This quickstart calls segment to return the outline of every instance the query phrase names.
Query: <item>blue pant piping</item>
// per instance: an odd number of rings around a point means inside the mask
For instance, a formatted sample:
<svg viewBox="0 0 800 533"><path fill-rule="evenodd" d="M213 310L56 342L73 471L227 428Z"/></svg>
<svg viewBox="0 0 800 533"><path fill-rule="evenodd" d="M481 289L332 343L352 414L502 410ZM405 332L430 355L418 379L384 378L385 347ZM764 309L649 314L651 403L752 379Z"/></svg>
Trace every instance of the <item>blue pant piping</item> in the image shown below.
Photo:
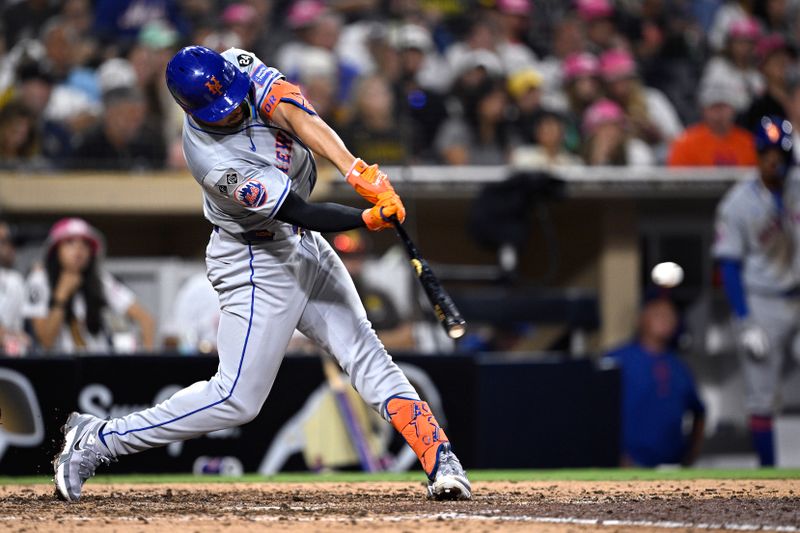
<svg viewBox="0 0 800 533"><path fill-rule="evenodd" d="M164 422L141 428L127 430L121 433L114 431L106 433L100 433L100 437L105 443L105 437L112 435L124 436L130 433L138 432L163 426L182 419L194 414L213 407L226 401L232 396L239 379L247 347L252 325L254 310L254 298L256 286L253 281L254 275L252 244L248 243L250 259L249 264L250 268L251 300L251 306L248 327L240 359L236 377L229 392L226 396L215 402L185 414Z"/></svg>

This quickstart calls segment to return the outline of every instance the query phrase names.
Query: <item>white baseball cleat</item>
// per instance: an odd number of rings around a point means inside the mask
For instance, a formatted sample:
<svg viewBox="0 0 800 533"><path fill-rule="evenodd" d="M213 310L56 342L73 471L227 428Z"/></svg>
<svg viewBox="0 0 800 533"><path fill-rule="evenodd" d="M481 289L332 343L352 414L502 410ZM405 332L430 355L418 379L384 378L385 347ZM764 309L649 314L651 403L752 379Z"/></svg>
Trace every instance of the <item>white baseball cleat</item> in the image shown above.
<svg viewBox="0 0 800 533"><path fill-rule="evenodd" d="M471 485L467 478L464 470L457 457L452 451L449 442L442 445L438 452L438 466L433 480L428 482L428 497L438 500L468 500L472 498Z"/></svg>
<svg viewBox="0 0 800 533"><path fill-rule="evenodd" d="M65 436L62 450L53 460L56 495L61 499L72 502L79 501L82 487L86 480L93 476L97 467L101 464L108 464L113 460L107 448L100 440L98 433L105 421L91 415L74 412L69 415L65 424L61 429Z"/></svg>

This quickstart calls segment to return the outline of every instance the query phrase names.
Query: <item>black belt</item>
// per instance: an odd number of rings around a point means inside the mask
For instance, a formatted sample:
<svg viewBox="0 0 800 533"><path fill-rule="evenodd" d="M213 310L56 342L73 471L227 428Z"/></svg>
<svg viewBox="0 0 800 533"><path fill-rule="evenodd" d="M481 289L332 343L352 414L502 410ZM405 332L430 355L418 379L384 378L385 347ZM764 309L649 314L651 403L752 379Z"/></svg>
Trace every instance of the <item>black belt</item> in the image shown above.
<svg viewBox="0 0 800 533"><path fill-rule="evenodd" d="M221 231L229 235L242 242L256 242L275 241L275 235L273 232L266 230L253 230L246 232L233 234L213 224L213 230L218 233ZM302 236L305 232L305 229L293 225L292 230L293 234Z"/></svg>

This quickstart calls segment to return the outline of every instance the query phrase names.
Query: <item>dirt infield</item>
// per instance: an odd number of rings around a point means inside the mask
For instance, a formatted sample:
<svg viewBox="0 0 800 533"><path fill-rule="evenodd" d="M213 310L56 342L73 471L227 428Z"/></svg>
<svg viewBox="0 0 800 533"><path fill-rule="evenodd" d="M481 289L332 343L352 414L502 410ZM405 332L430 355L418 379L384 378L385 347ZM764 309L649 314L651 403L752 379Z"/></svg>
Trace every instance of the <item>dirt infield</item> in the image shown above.
<svg viewBox="0 0 800 533"><path fill-rule="evenodd" d="M647 530L682 529L800 531L800 480L698 480L694 481L570 482L484 482L474 484L475 498L469 502L433 502L424 499L423 484L396 482L337 483L157 484L87 484L81 503L69 504L54 500L50 485L0 485L0 531L179 531L243 531L247 530L340 531L348 530L395 531L444 530L464 532L504 530L521 531Z"/></svg>

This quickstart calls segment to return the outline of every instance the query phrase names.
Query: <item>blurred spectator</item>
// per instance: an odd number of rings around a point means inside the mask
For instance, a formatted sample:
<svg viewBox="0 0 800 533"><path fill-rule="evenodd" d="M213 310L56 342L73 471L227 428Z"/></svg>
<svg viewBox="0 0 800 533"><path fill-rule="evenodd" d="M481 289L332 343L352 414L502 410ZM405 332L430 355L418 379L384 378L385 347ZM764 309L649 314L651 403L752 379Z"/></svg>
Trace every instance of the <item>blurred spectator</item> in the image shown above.
<svg viewBox="0 0 800 533"><path fill-rule="evenodd" d="M546 111L540 112L532 129L532 134L533 145L524 145L516 148L511 152L510 164L516 168L535 169L549 169L559 166L582 165L582 160L566 150L564 145L565 129L564 119L557 113Z"/></svg>
<svg viewBox="0 0 800 533"><path fill-rule="evenodd" d="M763 116L777 116L784 117L788 115L789 99L789 85L790 67L795 56L794 52L783 37L777 34L771 34L761 38L756 51L759 61L761 72L765 81L765 89L762 95L753 101L744 118L744 126L751 131L755 130Z"/></svg>
<svg viewBox="0 0 800 533"><path fill-rule="evenodd" d="M62 124L46 117L45 111L49 104L53 90L53 77L40 62L29 61L19 65L16 72L17 80L15 92L16 98L22 107L35 117L35 126L40 137L41 150L43 157L56 166L60 165L71 152L73 139L68 129Z"/></svg>
<svg viewBox="0 0 800 533"><path fill-rule="evenodd" d="M352 119L342 132L342 137L349 149L367 161L390 165L401 165L408 162L408 150L409 134L402 123L398 123L392 92L388 82L382 77L377 75L363 78L357 86Z"/></svg>
<svg viewBox="0 0 800 533"><path fill-rule="evenodd" d="M562 91L565 80L564 70L567 59L581 53L585 46L585 42L580 21L574 17L564 17L555 24L553 29L552 46L551 53L537 63L536 68L543 78L542 94L542 102L545 107L562 111L567 111L567 102Z"/></svg>
<svg viewBox="0 0 800 533"><path fill-rule="evenodd" d="M333 93L336 104L346 102L349 98L352 87L359 73L358 67L339 59L334 52L342 29L343 21L342 17L328 9L320 0L295 0L286 16L286 23L295 33L295 40L288 42L277 51L275 65L288 79L302 82L306 96L319 112L318 104L309 92L308 79L317 72L319 58L324 54L330 56L333 64L333 75L326 74L326 83L333 82Z"/></svg>
<svg viewBox="0 0 800 533"><path fill-rule="evenodd" d="M622 372L622 430L623 465L652 467L662 464L692 465L699 453L702 442L706 409L699 397L691 371L671 348L680 321L673 302L663 295L649 295L640 313L637 337L628 344L608 353L605 357L618 365ZM688 438L683 432L684 415L692 413L692 428Z"/></svg>
<svg viewBox="0 0 800 533"><path fill-rule="evenodd" d="M516 72L509 76L507 83L507 89L512 101L511 112L511 122L514 128L514 144L525 143L529 141L533 126L538 114L541 110L541 94L542 76L536 71L532 69L524 69Z"/></svg>
<svg viewBox="0 0 800 533"><path fill-rule="evenodd" d="M141 92L134 88L120 88L109 91L104 97L105 108L101 124L88 134L76 149L72 157L72 166L79 168L92 168L126 170L154 169L163 167L165 156L165 147L159 131L145 127L146 105Z"/></svg>
<svg viewBox="0 0 800 533"><path fill-rule="evenodd" d="M390 297L381 289L367 282L364 278L367 263L376 259L370 255L370 248L366 233L356 230L336 234L332 239L333 248L337 251L353 281L367 313L367 317L384 345L389 350L410 350L414 348L414 336L411 322L402 320Z"/></svg>
<svg viewBox="0 0 800 533"><path fill-rule="evenodd" d="M618 103L624 110L633 134L659 150L666 147L684 129L673 106L659 90L643 86L638 77L634 59L628 51L621 49L614 49L606 52L600 57L600 68L606 87L608 97Z"/></svg>
<svg viewBox="0 0 800 533"><path fill-rule="evenodd" d="M160 21L154 21L143 26L135 44L127 55L135 74L134 84L126 85L121 78L127 78L131 75L125 72L125 66L119 65L119 75L116 81L102 88L105 95L111 88L140 87L147 106L146 127L160 132L161 138L168 146L180 141L184 117L184 113L175 103L164 82L164 74L167 64L177 50L179 35L172 27ZM112 62L121 60L112 58Z"/></svg>
<svg viewBox="0 0 800 533"><path fill-rule="evenodd" d="M800 147L800 82L796 81L792 86L789 95L788 118L790 122L794 127L792 132L793 146ZM794 149L793 154L794 160L796 164L800 163L800 149Z"/></svg>
<svg viewBox="0 0 800 533"><path fill-rule="evenodd" d="M795 22L792 11L796 17L797 13L797 2L788 0L762 0L753 3L753 14L761 20L764 25L767 32L781 34L785 39L790 40L797 37L794 33L793 25Z"/></svg>
<svg viewBox="0 0 800 533"><path fill-rule="evenodd" d="M138 325L142 347L147 350L153 349L155 325L150 315L136 302L134 294L101 268L99 263L102 256L101 235L83 219L67 218L54 224L45 243L44 266L34 268L28 278L26 315L31 321L36 340L43 350L62 354L85 353L106 353L115 348L132 352L135 347L129 342L120 343L121 337L110 330L106 309L130 319Z"/></svg>
<svg viewBox="0 0 800 533"><path fill-rule="evenodd" d="M537 64L538 59L527 40L527 35L530 24L530 18L533 7L530 0L498 0L496 4L498 21L499 37L496 47L496 51L502 62L505 71L510 72L532 68Z"/></svg>
<svg viewBox="0 0 800 533"><path fill-rule="evenodd" d="M24 0L15 2L4 2L4 6L0 12L0 25L3 29L3 37L6 49L11 49L15 44L24 39L31 39L36 37L47 20L57 14L60 6L58 2L51 0Z"/></svg>
<svg viewBox="0 0 800 533"><path fill-rule="evenodd" d="M571 54L565 58L563 69L564 83L564 89L567 99L568 106L567 111L567 134L566 143L568 148L573 151L577 151L580 144L581 134L580 130L582 119L587 108L593 104L603 96L602 89L599 78L599 62L594 55L587 53Z"/></svg>
<svg viewBox="0 0 800 533"><path fill-rule="evenodd" d="M725 43L725 47L718 56L712 58L706 65L702 78L701 85L713 83L718 84L722 83L730 85L738 96L735 105L736 113L744 113L751 104L753 99L762 93L764 86L763 78L756 67L756 44L761 36L761 30L756 20L752 18L742 18L732 23L729 28Z"/></svg>
<svg viewBox="0 0 800 533"><path fill-rule="evenodd" d="M463 116L455 116L448 119L443 125L435 142L438 150L445 163L453 165L499 165L506 161L509 133L506 118L507 97L503 80L488 78L475 87L465 86L462 94Z"/></svg>
<svg viewBox="0 0 800 533"><path fill-rule="evenodd" d="M460 42L456 42L447 49L445 56L454 75L454 81L470 64L475 62L476 58L484 58L491 57L492 69L499 73L503 71L502 63L496 52L496 26L491 19L480 17L473 17L465 38Z"/></svg>
<svg viewBox="0 0 800 533"><path fill-rule="evenodd" d="M720 51L724 48L727 34L728 36L731 26L743 19L752 18L752 5L765 0L727 0L716 12L710 29L708 33L708 41L712 49L716 51Z"/></svg>
<svg viewBox="0 0 800 533"><path fill-rule="evenodd" d="M668 162L668 166L755 166L756 162L755 144L751 133L735 125L735 107L738 97L734 87L720 82L713 82L702 88L699 99L703 115L703 121L690 127L673 142Z"/></svg>
<svg viewBox="0 0 800 533"><path fill-rule="evenodd" d="M166 21L182 35L188 35L189 31L188 25L182 15L178 0L96 0L94 11L95 15L94 29L97 35L105 41L128 45L135 40L144 26L155 21Z"/></svg>
<svg viewBox="0 0 800 533"><path fill-rule="evenodd" d="M184 354L207 353L217 352L217 336L220 313L220 305L217 293L209 281L205 272L198 272L184 281L177 293L167 323L162 330L165 336L164 344L166 348L176 349Z"/></svg>
<svg viewBox="0 0 800 533"><path fill-rule="evenodd" d="M614 21L614 8L609 0L576 0L577 14L584 24L589 50L598 54L621 45L622 43Z"/></svg>
<svg viewBox="0 0 800 533"><path fill-rule="evenodd" d="M0 169L32 169L44 166L44 162L41 156L41 145L35 116L22 105L13 101L0 110Z"/></svg>
<svg viewBox="0 0 800 533"><path fill-rule="evenodd" d="M673 105L684 123L697 121L696 102L697 78L702 69L703 56L701 50L702 38L685 2L665 2L661 0L643 0L636 14L629 14L625 32L640 68L641 78L647 86L655 88L663 92Z"/></svg>
<svg viewBox="0 0 800 533"><path fill-rule="evenodd" d="M23 330L23 309L25 301L25 284L21 275L13 269L15 260L15 252L10 225L0 218L0 355L13 356L25 355L30 346L30 340Z"/></svg>
<svg viewBox="0 0 800 533"><path fill-rule="evenodd" d="M399 127L404 131L407 149L414 158L409 162L435 161L434 142L441 126L447 117L447 112L444 99L439 92L450 86L451 78L449 66L439 58L431 59L434 54L432 41L424 28L414 25L405 25L396 33L394 46L396 50L384 51L380 70L388 80L396 79L396 113L400 119ZM391 65L385 60L393 56L388 54L395 54L398 65L396 78L392 77Z"/></svg>
<svg viewBox="0 0 800 533"><path fill-rule="evenodd" d="M583 158L586 164L595 166L600 165L614 165L647 166L655 164L654 156L650 148L640 139L630 136L624 112L618 104L608 99L602 99L588 108L583 117L583 129L585 140L582 152Z"/></svg>

